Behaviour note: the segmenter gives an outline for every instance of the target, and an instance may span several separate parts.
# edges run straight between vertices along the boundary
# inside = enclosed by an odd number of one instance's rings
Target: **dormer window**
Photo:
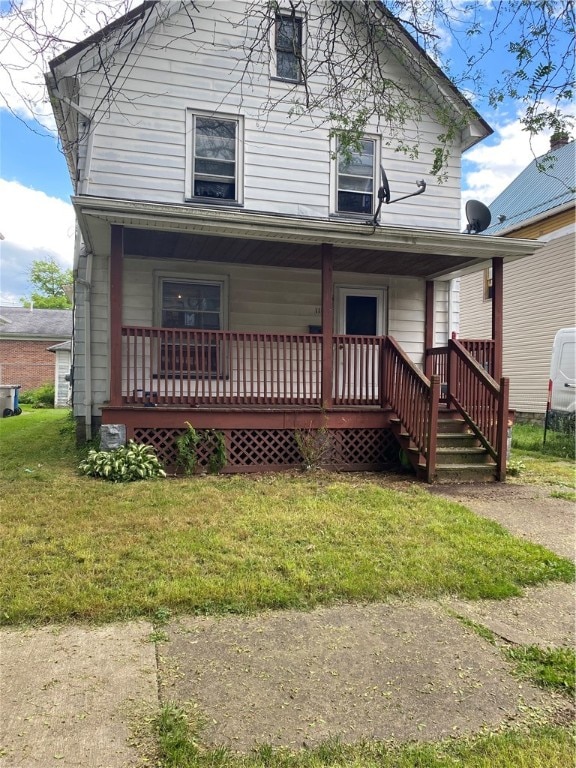
[[[336,212],[341,213],[366,214],[374,214],[376,196],[375,191],[379,153],[378,149],[379,143],[376,138],[365,138],[360,141],[360,149],[344,154],[338,154],[337,161],[337,169]]]
[[[303,19],[292,14],[278,14],[276,18],[275,29],[276,76],[281,79],[299,82],[303,79],[302,60],[303,49],[302,45]]]
[[[188,137],[186,198],[206,202],[242,202],[242,125],[241,118],[211,114],[199,114],[187,111],[187,131]]]

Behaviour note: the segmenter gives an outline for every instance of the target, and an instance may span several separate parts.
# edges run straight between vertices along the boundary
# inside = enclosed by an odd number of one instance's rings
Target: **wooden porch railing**
[[[380,367],[382,363],[382,346],[384,337],[372,336],[352,336],[336,335],[334,339],[333,364],[333,404],[338,405],[380,405],[379,385],[380,377]]]
[[[493,376],[494,366],[494,356],[495,344],[494,340],[488,339],[459,339],[458,341],[462,346],[480,365],[490,376]],[[448,346],[426,349],[426,359],[427,363],[426,368],[430,375],[438,375],[442,384],[441,395],[441,402],[447,402],[447,388],[448,376],[447,374]]]
[[[452,339],[448,343],[447,371],[448,375],[448,404],[456,407],[479,440],[485,447],[496,463],[498,480],[504,480],[506,472],[506,449],[509,396],[509,379],[502,378],[499,385],[470,354],[462,342]]]
[[[435,473],[438,411],[440,392],[440,380],[438,376],[433,376],[430,382],[407,356],[392,337],[386,337],[383,349],[383,399],[388,402],[397,415],[403,427],[426,462],[426,478],[430,483]]]
[[[210,331],[124,326],[122,358],[122,402],[129,404],[162,405],[299,405],[322,406],[322,336],[318,334],[276,334],[227,331]],[[380,377],[382,337],[338,335],[333,340],[332,403],[339,406],[364,405],[380,406]]]
[[[123,402],[153,404],[260,405],[273,404],[281,401],[286,404],[315,405],[319,403],[321,388],[322,336],[299,334],[277,334],[219,331],[206,331],[124,326],[123,331]]]

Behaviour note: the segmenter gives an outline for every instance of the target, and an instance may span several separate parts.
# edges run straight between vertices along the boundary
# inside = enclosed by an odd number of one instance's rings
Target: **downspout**
[[[84,409],[85,429],[86,441],[92,440],[92,392],[91,369],[91,286],[93,259],[93,254],[90,250],[86,254],[85,278],[76,278],[76,284],[82,288],[84,293]]]

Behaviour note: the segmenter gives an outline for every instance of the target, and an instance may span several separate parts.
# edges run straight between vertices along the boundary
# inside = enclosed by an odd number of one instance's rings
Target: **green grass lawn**
[[[510,478],[512,482],[529,483],[565,487],[566,491],[556,491],[552,495],[572,501],[576,500],[574,492],[576,484],[576,466],[574,460],[575,444],[573,436],[549,431],[547,435],[546,444],[543,443],[544,428],[529,424],[518,424],[513,426],[512,443],[512,462],[522,462],[523,468],[517,478]]]
[[[168,705],[164,707],[153,724],[158,747],[157,752],[162,768],[414,768],[528,768],[566,768],[574,763],[574,736],[566,729],[548,726],[534,728],[531,732],[511,731],[433,743],[400,745],[372,742],[356,745],[345,745],[336,742],[296,753],[264,745],[252,755],[237,755],[225,749],[206,750],[201,747],[201,730],[190,724],[184,712]]]
[[[2,567],[0,578],[1,619],[4,624],[76,620],[101,621],[167,612],[247,612],[269,608],[305,608],[333,602],[384,600],[393,596],[431,597],[449,593],[469,598],[502,597],[518,594],[522,586],[553,579],[570,580],[575,573],[572,564],[536,545],[515,539],[495,523],[479,518],[463,507],[428,494],[423,487],[407,482],[404,491],[387,489],[385,476],[318,474],[204,477],[149,481],[120,485],[80,476],[77,471],[78,456],[72,444],[72,424],[64,413],[56,411],[36,411],[0,421],[0,491],[4,500],[0,544]]]

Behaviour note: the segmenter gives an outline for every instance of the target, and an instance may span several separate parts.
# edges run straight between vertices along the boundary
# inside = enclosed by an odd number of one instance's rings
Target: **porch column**
[[[322,408],[330,408],[333,401],[332,395],[333,387],[333,324],[334,320],[333,301],[333,248],[332,244],[323,243],[321,247],[322,271],[322,373]]]
[[[491,376],[498,382],[502,376],[503,344],[503,257],[496,257],[492,259],[492,338],[494,342],[494,369]]]
[[[432,357],[427,354],[429,349],[433,348],[434,344],[434,281],[426,281],[425,288],[425,326],[424,331],[425,335],[424,344],[424,372],[427,378],[430,378],[433,372],[432,366],[433,362]]]
[[[121,405],[122,399],[122,333],[123,275],[123,227],[118,225],[111,225],[111,243],[109,273],[110,359],[110,405],[115,406]]]

